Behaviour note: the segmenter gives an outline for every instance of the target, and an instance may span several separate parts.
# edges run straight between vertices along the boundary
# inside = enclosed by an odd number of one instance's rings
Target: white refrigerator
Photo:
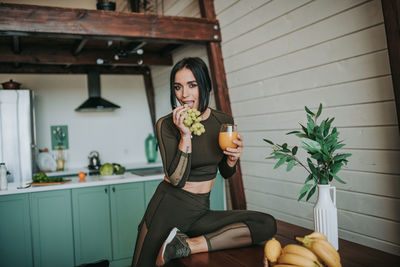
[[[35,121],[34,94],[33,90],[13,90],[5,89],[0,91],[0,162],[5,162],[7,169],[11,173],[8,177],[8,183],[15,183],[17,187],[24,187],[26,183],[32,181],[32,175],[36,170],[36,157],[37,153]]]

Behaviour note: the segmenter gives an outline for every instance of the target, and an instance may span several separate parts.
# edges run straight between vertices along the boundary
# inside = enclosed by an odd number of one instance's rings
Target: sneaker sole
[[[164,257],[165,249],[168,244],[173,240],[177,233],[178,229],[179,228],[174,227],[170,232],[167,238],[163,244],[157,257],[156,264],[157,266],[161,266],[165,264]]]

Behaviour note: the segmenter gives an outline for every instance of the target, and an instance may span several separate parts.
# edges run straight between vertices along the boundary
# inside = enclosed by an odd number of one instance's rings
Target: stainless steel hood
[[[98,72],[89,72],[88,75],[88,86],[89,98],[78,107],[74,110],[77,111],[112,111],[119,108],[121,107],[117,105],[108,101],[103,98],[101,98],[100,89],[100,77]]]

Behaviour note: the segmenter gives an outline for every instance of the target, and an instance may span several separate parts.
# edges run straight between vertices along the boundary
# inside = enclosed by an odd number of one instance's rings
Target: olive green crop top
[[[192,153],[185,153],[178,148],[180,140],[180,135],[179,131],[173,122],[172,113],[159,119],[157,123],[157,137],[164,168],[164,172],[166,176],[173,185],[179,187],[183,187],[187,181],[193,182],[206,181],[215,179],[218,168],[223,178],[230,178],[236,171],[236,166],[230,167],[227,163],[227,157],[222,151],[218,144],[218,137],[221,124],[228,123],[233,123],[233,118],[225,113],[211,109],[211,113],[209,117],[201,122],[204,125],[206,132],[199,136],[193,135],[192,140]]]

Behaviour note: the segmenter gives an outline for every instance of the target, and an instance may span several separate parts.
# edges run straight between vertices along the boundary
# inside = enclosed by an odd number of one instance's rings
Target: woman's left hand
[[[224,150],[223,153],[228,156],[227,158],[227,162],[229,166],[233,167],[237,162],[241,155],[243,151],[243,139],[241,135],[238,135],[236,139],[232,142],[238,146],[235,148],[229,148],[229,147]]]

